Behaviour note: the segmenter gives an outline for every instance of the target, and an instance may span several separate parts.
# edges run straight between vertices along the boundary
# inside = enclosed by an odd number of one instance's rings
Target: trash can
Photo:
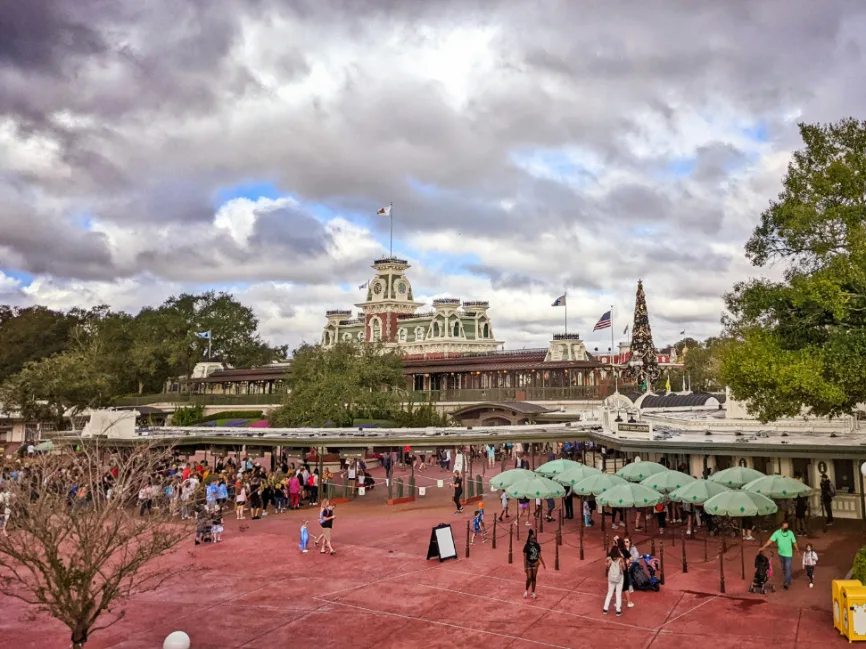
[[[842,612],[844,609],[842,602],[842,591],[847,588],[862,587],[862,583],[858,580],[832,580],[832,599],[834,626],[842,635],[847,635],[847,631],[843,626]]]

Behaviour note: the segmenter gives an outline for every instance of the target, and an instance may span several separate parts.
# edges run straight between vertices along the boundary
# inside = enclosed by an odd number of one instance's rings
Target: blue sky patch
[[[233,186],[222,188],[216,191],[213,198],[213,203],[216,210],[229,201],[239,198],[246,198],[254,201],[262,197],[274,200],[287,194],[280,191],[274,182],[267,181],[247,181]]]
[[[18,280],[22,287],[30,286],[34,278],[32,274],[22,271],[10,269],[4,269],[0,268],[0,272],[11,278]]]
[[[744,135],[754,142],[767,142],[769,138],[768,128],[766,122],[760,121],[743,130]]]

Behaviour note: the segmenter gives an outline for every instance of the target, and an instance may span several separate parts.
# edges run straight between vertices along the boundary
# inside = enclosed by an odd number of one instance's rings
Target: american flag
[[[595,331],[611,327],[611,310],[602,315],[592,330]]]

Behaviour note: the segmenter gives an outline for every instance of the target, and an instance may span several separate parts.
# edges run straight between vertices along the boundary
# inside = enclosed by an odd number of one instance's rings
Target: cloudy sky
[[[800,145],[796,124],[866,115],[866,85],[862,81],[866,43],[866,3],[829,0],[696,1],[692,2],[460,0],[162,0],[112,3],[101,0],[0,0],[0,303],[45,304],[59,309],[103,303],[132,311],[182,291],[225,288],[256,308],[264,334],[277,344],[318,339],[325,309],[346,307],[362,299],[358,286],[371,276],[370,261],[388,250],[388,221],[374,212],[393,200],[395,252],[409,259],[416,298],[444,296],[490,300],[495,334],[510,347],[541,346],[562,327],[563,310],[549,304],[568,288],[570,331],[580,332],[590,347],[609,347],[609,336],[590,332],[596,319],[613,304],[617,335],[631,319],[636,281],[644,280],[657,345],[675,341],[681,329],[699,338],[718,333],[722,293],[739,280],[763,271],[749,267],[742,249],[764,206],[776,195],[791,152]]]

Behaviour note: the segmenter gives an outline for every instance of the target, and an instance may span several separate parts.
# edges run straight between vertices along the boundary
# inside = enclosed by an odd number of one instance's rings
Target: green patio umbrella
[[[695,480],[670,492],[668,495],[672,501],[701,505],[714,496],[731,490],[730,488],[720,484],[706,480]]]
[[[54,450],[54,444],[52,440],[47,440],[42,442],[35,446],[35,451],[40,452],[48,452]]]
[[[546,477],[552,477],[562,473],[571,468],[584,466],[578,462],[566,459],[556,459],[542,465],[535,470],[536,473]]]
[[[599,504],[615,508],[627,508],[636,507],[640,508],[651,507],[662,501],[664,497],[661,493],[641,484],[626,483],[621,485],[615,486],[602,493],[596,500]]]
[[[717,494],[704,503],[704,511],[713,516],[724,516],[740,519],[740,545],[741,567],[741,578],[745,579],[745,560],[743,532],[743,519],[747,517],[768,515],[776,512],[778,508],[775,502],[763,495],[749,491],[737,490],[731,490]]]
[[[628,484],[626,480],[615,475],[604,473],[600,473],[596,475],[591,475],[576,483],[573,487],[574,493],[581,496],[587,496],[591,495],[598,496],[610,489],[619,485]]]
[[[547,478],[537,476],[529,478],[512,483],[506,488],[506,492],[509,498],[541,498],[541,499],[562,497],[565,493],[565,488],[561,485]]]
[[[737,518],[768,515],[776,512],[779,508],[770,498],[753,492],[738,490],[730,490],[718,494],[707,500],[704,504],[704,511],[714,516],[725,516]]]
[[[595,475],[602,475],[601,471],[596,468],[580,464],[579,466],[570,468],[563,472],[556,475],[550,476],[552,480],[567,486],[573,486],[577,483],[586,478]]]
[[[735,466],[721,471],[710,476],[709,480],[716,483],[724,485],[733,489],[737,489],[744,485],[765,475],[762,472],[746,467]]]
[[[531,478],[536,477],[535,473],[526,469],[510,469],[499,474],[490,480],[490,485],[497,489],[504,489],[516,482]]]
[[[799,480],[784,476],[775,475],[758,478],[744,485],[741,490],[760,494],[771,499],[790,499],[810,493],[812,489]]]
[[[636,461],[627,465],[617,472],[616,475],[631,482],[640,482],[650,476],[669,471],[668,468],[658,463],[646,461]]]
[[[680,488],[681,487],[696,481],[693,477],[687,474],[677,471],[670,470],[653,475],[641,481],[640,484],[661,493],[665,494]]]

